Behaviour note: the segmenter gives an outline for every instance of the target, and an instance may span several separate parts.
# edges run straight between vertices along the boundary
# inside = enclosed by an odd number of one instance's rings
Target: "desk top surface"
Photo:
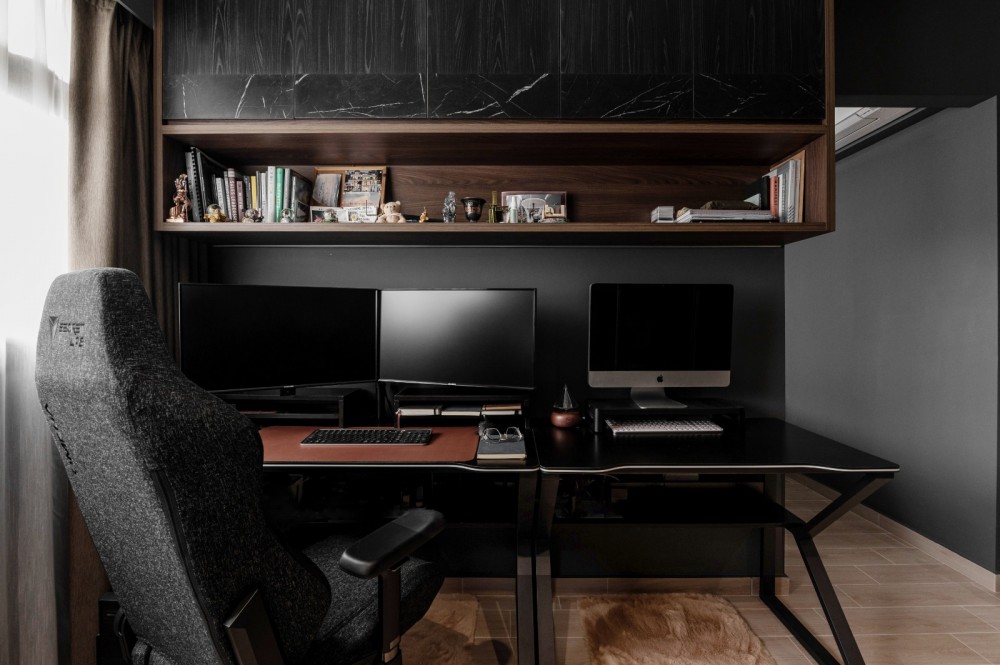
[[[525,461],[476,461],[478,435],[476,426],[434,427],[431,442],[426,445],[304,445],[300,442],[317,427],[313,426],[269,426],[259,430],[263,446],[265,468],[316,467],[372,467],[389,468],[394,467],[446,469],[453,468],[470,471],[493,472],[532,472],[538,469],[533,446],[526,445],[528,456]]]
[[[607,435],[596,435],[583,429],[562,430],[554,429],[535,430],[535,440],[540,470],[545,473],[663,472],[744,474],[809,472],[814,473],[832,472],[839,473],[859,472],[892,474],[900,470],[896,464],[777,419],[765,418],[746,419],[743,433],[729,433],[721,437],[689,436],[616,440]]]
[[[475,457],[478,438],[475,427],[435,427],[431,443],[425,446],[388,445],[366,446],[344,445],[304,446],[300,442],[315,426],[274,426],[261,429],[265,468],[314,467],[416,467],[487,472],[532,472],[540,469],[542,473],[670,472],[724,474],[859,472],[893,474],[900,469],[896,464],[777,419],[749,418],[742,433],[730,433],[719,438],[696,436],[614,440],[608,435],[596,435],[583,428],[559,430],[547,426],[531,430],[526,446],[528,457],[524,462],[478,462]]]

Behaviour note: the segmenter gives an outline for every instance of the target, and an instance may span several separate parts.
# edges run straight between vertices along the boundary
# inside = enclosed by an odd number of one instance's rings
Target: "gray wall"
[[[733,378],[731,387],[705,393],[745,403],[751,413],[779,417],[784,415],[784,307],[783,254],[781,248],[660,248],[488,247],[484,248],[300,247],[217,247],[210,258],[210,281],[229,283],[290,284],[325,286],[357,286],[383,288],[537,287],[536,364],[536,406],[546,414],[566,382],[579,400],[595,393],[587,387],[586,373],[588,293],[592,282],[704,282],[735,284]],[[606,390],[606,395],[626,394]]]
[[[785,248],[786,325],[786,414],[789,421],[899,463],[902,472],[870,501],[876,509],[991,571],[997,571],[998,241],[997,106],[995,97],[972,108],[947,110],[837,163],[837,232]]]

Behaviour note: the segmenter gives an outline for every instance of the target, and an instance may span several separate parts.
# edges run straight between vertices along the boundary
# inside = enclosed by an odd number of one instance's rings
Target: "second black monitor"
[[[535,289],[444,289],[440,290],[383,290],[381,295],[380,376],[382,380],[421,384],[530,389],[534,383]]]

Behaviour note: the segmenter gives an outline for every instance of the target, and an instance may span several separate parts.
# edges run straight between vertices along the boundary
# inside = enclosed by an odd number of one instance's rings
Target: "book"
[[[454,405],[442,408],[440,415],[450,417],[479,417],[482,413],[482,408],[477,405]]]
[[[283,167],[283,172],[284,174],[283,179],[284,187],[283,192],[282,209],[291,208],[291,170],[287,167]]]
[[[275,167],[275,194],[274,198],[275,202],[275,215],[272,221],[280,222],[284,198],[284,181],[285,169],[281,167]]]
[[[267,166],[267,188],[266,192],[267,208],[264,216],[263,221],[268,222],[277,222],[275,206],[275,186],[276,175],[274,166]]]
[[[676,219],[676,223],[709,222],[738,222],[742,221],[761,222],[772,222],[774,218],[769,210],[740,210],[718,209],[699,209],[682,208]]]
[[[198,178],[198,173],[194,150],[190,149],[185,152],[185,160],[186,170],[188,177],[188,193],[191,206],[192,221],[198,222],[203,221],[203,213],[204,209],[201,202],[202,201]]]
[[[236,179],[237,175],[235,169],[230,168],[226,170],[225,183],[227,197],[227,206],[229,211],[227,214],[231,220],[238,220],[240,214],[238,205],[236,183]]]
[[[396,416],[436,416],[441,414],[442,406],[438,405],[423,405],[419,406],[412,406],[400,407],[396,409]]]
[[[214,198],[224,214],[229,218],[229,214],[227,201],[228,197],[225,193],[225,184],[222,176],[218,176],[214,178],[214,186],[215,194]]]
[[[257,174],[250,176],[249,175],[251,199],[251,207],[260,210],[260,203],[257,186],[258,180]]]
[[[309,221],[309,213],[310,203],[312,199],[312,182],[294,170],[290,170],[290,185],[288,188],[290,195],[289,207],[293,210],[293,221],[298,223]]]
[[[801,213],[803,204],[804,188],[802,174],[804,170],[805,151],[801,150],[777,165],[766,175],[777,180],[777,207],[776,216],[781,223],[801,223],[802,219]]]
[[[245,203],[246,199],[244,188],[244,181],[242,176],[235,178],[236,201],[237,221],[242,220],[246,207]]]
[[[198,183],[197,184],[203,216],[207,211],[208,206],[212,204],[224,205],[220,189],[216,187],[216,178],[222,177],[225,173],[225,167],[219,162],[199,149],[192,146],[191,150],[194,157]],[[202,217],[196,221],[204,221]]]
[[[526,452],[525,443],[523,438],[515,439],[503,439],[499,441],[491,441],[481,437],[478,444],[476,456],[477,460],[522,460],[526,459]]]

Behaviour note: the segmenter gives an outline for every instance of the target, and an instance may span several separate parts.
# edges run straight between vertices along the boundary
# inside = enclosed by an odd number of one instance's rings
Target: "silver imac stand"
[[[630,396],[633,402],[641,409],[685,408],[688,406],[681,402],[668,398],[662,388],[630,388]]]

